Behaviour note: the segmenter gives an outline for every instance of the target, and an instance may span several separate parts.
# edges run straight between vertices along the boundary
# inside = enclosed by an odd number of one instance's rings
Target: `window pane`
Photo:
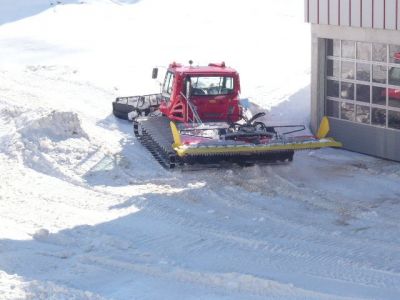
[[[371,120],[371,124],[385,127],[386,125],[386,109],[372,108]]]
[[[327,42],[327,55],[330,56],[334,56],[339,57],[340,55],[340,41],[338,40],[334,40],[328,39]]]
[[[371,60],[371,44],[369,43],[357,42],[357,59],[362,60]]]
[[[394,107],[400,107],[400,90],[398,89],[388,89],[389,101],[389,106]]]
[[[389,45],[389,62],[394,63],[400,63],[400,46],[396,45]]]
[[[332,117],[339,118],[339,102],[337,101],[327,100],[327,115]]]
[[[382,105],[386,105],[386,98],[387,90],[386,88],[373,86],[372,89],[372,102],[373,104]]]
[[[354,79],[354,74],[355,64],[352,62],[342,62],[342,78],[345,79]]]
[[[355,58],[355,42],[351,41],[342,41],[342,57],[349,58]]]
[[[327,96],[334,97],[338,98],[339,96],[339,82],[337,81],[331,80],[327,80]]]
[[[351,83],[342,82],[341,87],[341,98],[343,99],[354,100],[354,85],[355,84]]]
[[[174,75],[172,74],[174,73],[168,72],[166,76],[165,81],[163,87],[163,92],[169,94],[171,94],[173,85],[173,81]]]
[[[362,81],[370,81],[370,65],[368,64],[361,63],[357,63],[356,68],[357,68],[356,75],[356,79]]]
[[[382,62],[387,62],[387,46],[384,44],[379,44],[373,43],[372,46],[372,59],[373,61]]]
[[[388,126],[389,128],[400,129],[400,112],[394,111],[389,111],[388,120]]]
[[[233,92],[233,77],[207,76],[200,76],[198,77],[190,77],[191,84],[192,88],[192,94],[200,96],[205,95],[222,95],[229,94]]]
[[[400,86],[400,68],[395,67],[391,67],[389,71],[389,84],[393,85],[397,85]]]
[[[370,110],[369,106],[361,106],[357,105],[356,110],[356,121],[362,123],[369,124],[370,122]]]
[[[233,89],[234,87],[234,82],[232,77],[226,77],[226,79],[225,86],[223,86],[227,89]]]
[[[347,120],[354,121],[354,104],[344,103],[345,102],[341,103],[341,119]]]
[[[328,59],[327,62],[327,76],[329,76],[339,78],[339,62],[338,60],[334,60]]]
[[[358,101],[365,102],[369,103],[370,101],[370,86],[368,85],[357,84],[356,89],[356,100]]]
[[[373,76],[372,80],[373,82],[385,84],[386,83],[387,71],[387,67],[385,66],[372,65],[373,72]]]

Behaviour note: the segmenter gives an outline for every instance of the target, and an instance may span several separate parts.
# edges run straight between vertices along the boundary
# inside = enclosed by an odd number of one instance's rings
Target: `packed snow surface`
[[[297,153],[292,163],[246,167],[230,166],[214,169],[167,171],[161,167],[133,136],[130,123],[115,119],[111,113],[111,103],[115,97],[157,92],[160,86],[150,78],[152,66],[165,66],[174,60],[185,63],[191,58],[200,65],[223,60],[241,73],[242,97],[250,99],[253,109],[268,111],[268,121],[277,124],[307,124],[309,119],[309,95],[310,35],[309,26],[303,22],[303,0],[251,0],[247,1],[211,0],[118,0],[1,0],[0,6],[0,299],[400,299],[400,164],[341,150],[329,149]]]

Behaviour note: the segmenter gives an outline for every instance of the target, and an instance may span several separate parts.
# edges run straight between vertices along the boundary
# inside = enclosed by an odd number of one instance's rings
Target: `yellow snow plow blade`
[[[326,138],[321,140],[311,141],[279,143],[274,144],[260,145],[248,144],[250,145],[221,145],[223,146],[215,145],[199,145],[192,147],[193,146],[182,145],[174,148],[179,157],[183,157],[187,155],[236,155],[240,154],[244,155],[259,154],[277,152],[316,149],[327,147],[342,147],[342,144],[330,138]]]
[[[202,143],[182,143],[182,138],[176,125],[172,121],[170,124],[174,141],[172,146],[176,153],[179,157],[194,156],[209,156],[232,155],[237,156],[264,155],[268,156],[268,154],[292,151],[308,150],[329,147],[342,147],[341,143],[334,140],[334,139],[325,137],[329,131],[329,122],[328,118],[324,117],[318,131],[317,137],[307,136],[281,137],[272,140],[266,144],[262,144],[225,142],[222,140],[212,140]]]

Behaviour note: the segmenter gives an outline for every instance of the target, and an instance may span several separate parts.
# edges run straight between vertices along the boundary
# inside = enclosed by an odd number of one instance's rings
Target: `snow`
[[[241,72],[242,98],[250,98],[252,109],[267,110],[269,122],[309,124],[310,29],[303,21],[303,2],[295,0],[276,1],[268,0],[231,1],[159,0],[122,1],[114,0],[51,1],[47,0],[1,0],[0,8],[0,299],[400,299],[400,242],[399,238],[400,164],[341,150],[329,149],[299,152],[292,163],[248,167],[228,166],[217,169],[191,171],[165,171],[133,137],[131,124],[114,118],[111,113],[111,103],[115,97],[157,92],[160,86],[151,79],[151,67],[166,65],[172,61],[185,62],[192,58],[198,64],[224,61]]]

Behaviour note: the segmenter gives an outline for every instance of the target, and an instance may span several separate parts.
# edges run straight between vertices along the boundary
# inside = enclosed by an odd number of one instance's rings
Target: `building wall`
[[[318,125],[326,111],[325,105],[326,93],[325,79],[326,69],[326,39],[332,39],[387,44],[400,45],[400,35],[398,31],[394,30],[388,30],[360,27],[347,27],[345,31],[343,27],[318,24],[311,25],[312,39],[312,71],[311,94],[312,99],[311,123],[311,127],[314,132],[317,130]],[[396,130],[376,127],[368,125],[331,118],[331,131],[330,135],[343,143],[345,148],[355,151],[394,160],[400,161],[400,130]]]
[[[366,28],[400,30],[400,13],[399,9],[400,5],[400,0],[304,0],[305,12],[305,21],[313,24],[346,26]]]

